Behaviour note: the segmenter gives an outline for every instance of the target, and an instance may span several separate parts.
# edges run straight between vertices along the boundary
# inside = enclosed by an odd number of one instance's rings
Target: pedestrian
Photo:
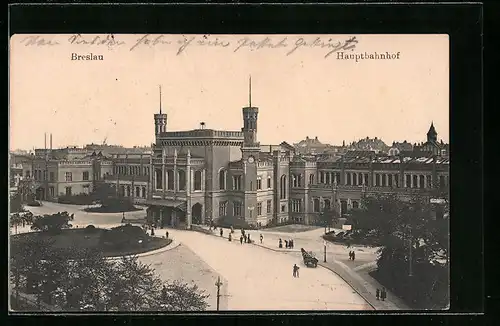
[[[285,248],[289,249],[287,248],[289,248],[288,240],[285,240]]]
[[[376,299],[379,300],[380,296],[380,291],[378,287],[376,290]]]
[[[230,241],[232,241],[232,235],[230,232],[228,236],[228,241],[232,242]]]
[[[169,237],[169,233],[170,232],[166,231],[166,239],[170,238]]]
[[[382,301],[385,301],[386,297],[387,297],[387,293],[386,292],[385,287],[383,287],[381,292],[380,297]]]
[[[261,245],[263,241],[263,236],[264,235],[260,234],[260,241]]]
[[[223,230],[224,229],[220,228],[220,237],[224,236],[223,235]]]
[[[231,233],[234,233],[234,229],[232,225],[231,228]]]
[[[352,251],[349,251],[349,260],[352,260]]]
[[[250,238],[250,234],[247,235],[248,243],[252,243]]]
[[[299,267],[295,264],[294,263],[293,270],[293,277],[299,277]]]
[[[280,237],[279,242],[279,248],[282,248],[283,247],[282,243],[282,239]]]
[[[244,243],[247,243],[248,242],[247,235],[244,235]]]
[[[244,243],[243,242],[243,237],[244,239],[243,235],[240,235],[240,244]]]
[[[151,231],[151,236],[154,236],[155,235],[154,228],[152,228]]]
[[[289,243],[289,249],[292,249],[292,241],[290,238]]]
[[[352,251],[352,259],[354,262],[355,258],[355,253],[356,252]]]

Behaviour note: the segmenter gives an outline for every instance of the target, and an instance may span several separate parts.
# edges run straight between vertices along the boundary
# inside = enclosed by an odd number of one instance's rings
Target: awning
[[[150,200],[146,200],[144,204],[154,206],[159,206],[175,208],[179,209],[183,211],[186,211],[187,207],[187,202],[185,201],[176,200],[162,199],[154,199]]]

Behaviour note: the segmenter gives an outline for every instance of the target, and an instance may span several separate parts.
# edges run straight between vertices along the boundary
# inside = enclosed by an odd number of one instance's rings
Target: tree
[[[35,217],[35,218],[31,227],[32,230],[37,230],[45,232],[56,233],[60,232],[63,229],[67,228],[71,228],[73,226],[69,222],[74,219],[74,214],[70,214],[67,212],[59,212],[54,214],[48,215],[39,216]]]
[[[12,213],[16,213],[24,211],[24,209],[22,203],[22,198],[19,192],[16,193],[10,197],[10,212]]]
[[[23,224],[23,219],[19,213],[15,213],[10,215],[10,225],[15,228],[15,234],[17,234],[17,230],[18,226]]]

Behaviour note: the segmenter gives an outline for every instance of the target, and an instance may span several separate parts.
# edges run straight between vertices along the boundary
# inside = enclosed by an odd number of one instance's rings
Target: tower
[[[430,142],[437,142],[437,133],[434,127],[434,126],[432,121],[429,131],[427,133],[427,141]]]
[[[249,79],[249,106],[242,108],[243,118],[243,126],[242,131],[244,138],[241,150],[243,163],[244,175],[244,217],[247,222],[255,225],[258,223],[257,208],[257,168],[260,150],[260,145],[257,141],[257,128],[258,108],[252,106],[251,99],[251,76]]]
[[[159,104],[160,107],[159,114],[154,114],[155,130],[155,135],[157,139],[161,133],[165,133],[166,131],[167,118],[167,114],[162,113],[161,94],[161,86],[159,86],[160,101]]]
[[[257,127],[258,111],[258,107],[252,107],[251,100],[251,76],[249,79],[249,106],[242,109],[243,115],[243,126],[242,131],[244,136],[244,140],[243,147],[245,148],[260,147],[260,145],[257,141]]]

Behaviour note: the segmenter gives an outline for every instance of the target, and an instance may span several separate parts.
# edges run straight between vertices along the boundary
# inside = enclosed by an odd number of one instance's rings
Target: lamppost
[[[220,287],[224,284],[220,281],[220,277],[219,275],[217,282],[216,281],[215,285],[217,288],[217,304],[216,308],[218,312],[219,311],[220,297]]]
[[[324,261],[326,264],[327,260],[327,243],[325,239],[324,244]]]

